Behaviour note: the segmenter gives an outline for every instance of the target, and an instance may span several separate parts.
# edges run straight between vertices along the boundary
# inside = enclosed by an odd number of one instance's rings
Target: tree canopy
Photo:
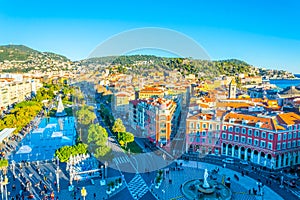
[[[126,147],[128,142],[129,143],[130,143],[134,141],[134,135],[132,133],[128,132],[119,132],[118,135],[118,139],[119,143],[123,146],[125,142]]]
[[[124,125],[123,124],[122,120],[119,118],[117,119],[116,119],[112,128],[113,131],[117,133],[124,132],[126,131],[126,129]]]
[[[96,116],[93,110],[94,109],[90,107],[85,105],[81,109],[76,112],[77,118],[78,118],[80,123],[84,125],[87,125],[93,122],[96,118]]]
[[[102,146],[106,144],[108,136],[106,129],[101,126],[96,124],[91,124],[88,130],[88,144],[93,143],[97,145],[98,146]]]
[[[15,105],[15,106],[10,112],[10,114],[6,114],[4,118],[0,120],[0,130],[1,130],[5,128],[16,128],[15,132],[18,132],[34,118],[39,112],[42,108],[42,104],[38,102],[34,101],[25,101]]]
[[[107,133],[106,129],[101,126],[97,124],[93,124],[89,126],[88,133],[88,146],[90,151],[94,153],[95,157],[99,158],[104,156],[111,151],[110,147],[107,146],[108,133]]]
[[[8,166],[9,164],[7,159],[0,159],[0,170],[5,170]]]
[[[55,151],[55,156],[57,156],[61,163],[62,162],[67,162],[72,154],[72,156],[74,156],[80,154],[86,154],[88,152],[87,149],[87,145],[83,143],[78,143],[77,145],[69,146],[64,146]]]

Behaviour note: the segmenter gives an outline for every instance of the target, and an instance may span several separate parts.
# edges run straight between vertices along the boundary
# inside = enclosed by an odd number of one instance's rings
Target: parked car
[[[225,158],[227,159],[223,159],[222,162],[230,164],[234,164],[234,159],[230,158]]]
[[[289,187],[294,188],[296,187],[296,181],[294,180],[287,180],[283,182],[285,183],[284,184],[288,185]]]
[[[269,177],[272,179],[279,181],[280,180],[280,176],[279,175],[271,174]]]
[[[245,165],[249,165],[248,161],[244,160],[240,160],[240,164]]]

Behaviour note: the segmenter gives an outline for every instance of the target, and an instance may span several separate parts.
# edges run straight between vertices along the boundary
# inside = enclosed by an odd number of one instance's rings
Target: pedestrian
[[[248,193],[249,191],[249,195],[251,195],[251,189],[249,189]]]
[[[94,193],[94,199],[96,199],[96,193]]]

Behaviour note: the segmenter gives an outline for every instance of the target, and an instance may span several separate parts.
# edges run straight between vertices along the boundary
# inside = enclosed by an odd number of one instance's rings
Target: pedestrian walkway
[[[196,168],[198,165],[198,168],[201,169],[207,169],[210,171],[216,168],[217,166],[212,164],[200,162],[199,161],[197,166],[197,161],[181,161],[183,162],[183,166],[186,167]],[[247,176],[239,176],[239,180],[238,183],[243,186],[249,189],[256,188],[257,188],[257,181]],[[266,186],[264,186],[264,196],[257,199],[274,199],[279,200],[283,199],[282,197],[268,187]],[[220,168],[220,170],[219,174],[225,174],[228,178],[228,176],[231,177],[231,180],[234,180],[234,174],[238,174],[238,172],[232,170],[227,168]],[[237,195],[238,193],[238,189],[237,191]],[[236,188],[232,188],[235,189],[237,189]],[[234,183],[233,186],[234,187]]]
[[[129,158],[127,157],[129,156],[119,156],[121,157],[117,157],[113,158],[113,162],[114,161],[116,165],[130,162]]]
[[[290,191],[295,195],[299,197],[300,200],[300,191],[292,190]]]
[[[130,193],[134,199],[138,199],[145,195],[148,191],[149,190],[148,187],[143,179],[140,175],[141,174],[136,174],[132,180],[127,184],[128,189]]]

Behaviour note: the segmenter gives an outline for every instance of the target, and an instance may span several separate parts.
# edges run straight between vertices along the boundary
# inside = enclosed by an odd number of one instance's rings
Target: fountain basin
[[[191,200],[204,200],[215,199],[230,200],[232,196],[232,194],[229,188],[228,188],[224,185],[220,183],[215,180],[209,180],[207,181],[209,186],[208,188],[203,187],[204,181],[203,179],[193,179],[195,180],[190,180],[183,183],[181,189],[182,194],[184,195],[186,199]]]

